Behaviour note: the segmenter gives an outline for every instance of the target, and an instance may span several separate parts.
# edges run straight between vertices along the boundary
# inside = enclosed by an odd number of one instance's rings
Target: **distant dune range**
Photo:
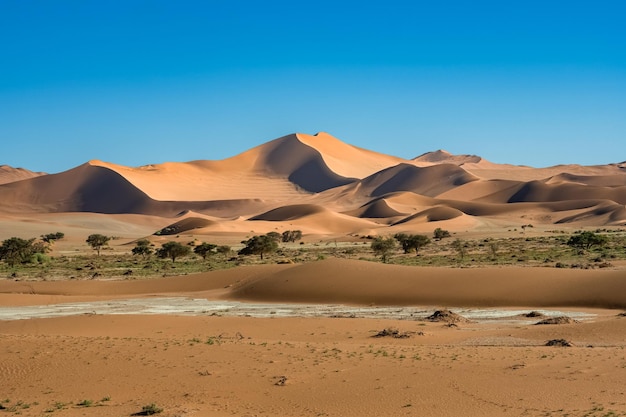
[[[299,228],[306,233],[387,233],[443,227],[453,230],[479,227],[486,223],[528,224],[570,224],[574,226],[626,226],[626,163],[594,166],[563,165],[545,168],[496,164],[473,155],[453,155],[441,150],[424,154],[414,159],[403,159],[351,146],[325,133],[313,135],[292,134],[266,143],[228,159],[217,161],[200,160],[182,163],[168,163],[132,168],[99,161],[91,161],[67,171],[48,175],[4,166],[0,167],[0,215],[63,213],[135,214],[169,218],[175,232],[211,233],[217,230],[242,231]]]

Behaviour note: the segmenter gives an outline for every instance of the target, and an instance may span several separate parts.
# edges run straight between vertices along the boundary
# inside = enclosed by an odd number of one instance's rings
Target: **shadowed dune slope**
[[[453,188],[478,179],[455,165],[449,164],[435,165],[422,168],[407,164],[399,164],[399,165],[383,170],[362,180],[358,185],[360,193],[365,194],[366,193],[374,197],[378,197],[390,193],[404,191],[408,191],[425,196],[434,197]]]
[[[610,187],[605,187],[567,183],[553,185],[538,181],[532,181],[525,184],[513,195],[509,198],[508,202],[535,202],[558,201],[585,199],[600,199],[611,200],[623,205],[626,204],[626,186]]]
[[[251,218],[249,220],[282,221],[292,220],[320,213],[329,212],[322,207],[311,204],[299,204],[297,205],[289,205],[277,208]]]

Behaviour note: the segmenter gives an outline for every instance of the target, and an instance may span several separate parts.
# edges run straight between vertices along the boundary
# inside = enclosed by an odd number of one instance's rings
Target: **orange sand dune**
[[[247,226],[242,220],[290,222],[295,220],[313,233],[336,234],[374,231],[379,234],[402,218],[411,219],[404,225],[419,228],[423,221],[453,221],[459,227],[483,227],[497,220],[522,224],[529,219],[542,223],[562,223],[572,227],[595,226],[622,226],[626,224],[623,207],[626,202],[626,172],[621,164],[587,167],[568,165],[537,169],[529,167],[495,164],[473,155],[452,155],[444,151],[431,152],[409,161],[347,145],[325,132],[316,135],[292,134],[276,139],[222,161],[200,160],[182,163],[168,163],[132,168],[95,160],[64,172],[0,184],[0,214],[87,212],[109,214],[139,214],[162,217],[165,224],[182,233],[242,232]],[[203,220],[178,222],[175,216],[183,211],[194,211]],[[18,171],[4,167],[13,176]]]
[[[406,213],[399,212],[391,207],[384,198],[380,198],[371,201],[355,210],[350,211],[344,213],[353,216],[363,218],[393,218],[401,216],[406,215]]]
[[[465,215],[462,211],[451,207],[441,206],[437,206],[417,213],[407,217],[393,224],[396,225],[410,223],[436,222],[440,221],[449,220]]]

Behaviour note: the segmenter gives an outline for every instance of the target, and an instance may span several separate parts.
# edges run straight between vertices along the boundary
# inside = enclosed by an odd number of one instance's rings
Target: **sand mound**
[[[279,221],[288,221],[298,219],[316,214],[328,212],[325,208],[311,204],[299,204],[295,205],[291,205],[280,207],[250,218],[250,220]]]
[[[412,223],[435,222],[440,221],[450,220],[464,215],[464,213],[457,209],[451,207],[441,206],[431,208],[407,217],[393,224],[396,225]]]
[[[174,235],[186,232],[191,230],[198,229],[212,225],[213,225],[217,222],[209,220],[205,218],[193,217],[188,217],[184,219],[167,226],[154,233],[157,235]]]
[[[343,213],[353,216],[363,218],[392,218],[404,215],[407,213],[402,213],[393,209],[389,205],[386,200],[382,199],[376,199],[364,205],[358,209]]]

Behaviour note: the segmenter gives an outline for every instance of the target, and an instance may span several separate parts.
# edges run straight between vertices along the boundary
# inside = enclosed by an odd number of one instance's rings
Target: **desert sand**
[[[164,296],[262,302],[316,303],[375,306],[402,305],[425,306],[425,310],[464,305],[479,308],[499,306],[503,309],[584,312],[585,318],[569,324],[537,325],[541,317],[449,323],[428,321],[421,317],[386,319],[327,317],[310,318],[277,316],[269,318],[232,317],[227,314],[163,315],[112,315],[93,313],[63,317],[0,321],[0,367],[9,380],[0,393],[8,409],[16,405],[23,415],[129,415],[154,402],[164,410],[162,415],[273,415],[296,416],[333,415],[357,416],[404,415],[608,415],[626,415],[623,381],[626,376],[626,317],[619,316],[625,307],[623,271],[556,271],[545,268],[501,268],[459,269],[402,267],[361,261],[329,260],[303,265],[261,265],[195,275],[140,281],[84,281],[30,282],[0,281],[0,305],[8,307]],[[396,329],[408,338],[372,337],[384,329]],[[545,346],[549,340],[566,339],[572,347]]]
[[[626,416],[626,266],[618,261],[603,269],[563,269],[525,266],[411,267],[332,257],[318,262],[245,266],[190,275],[131,279],[25,279],[0,276],[0,412],[8,415],[115,416],[141,415],[142,407],[154,404],[166,416]],[[461,238],[548,236],[558,229],[566,234],[580,229],[619,232],[626,224],[626,166],[624,162],[591,167],[568,165],[540,168],[493,163],[475,155],[453,155],[439,150],[408,159],[377,153],[346,144],[326,133],[286,135],[222,161],[201,160],[132,167],[94,160],[54,175],[2,166],[0,174],[0,241],[14,236],[29,238],[60,230],[66,237],[53,245],[51,257],[91,256],[84,239],[93,232],[115,237],[110,255],[128,253],[137,239],[148,238],[152,242],[203,240],[235,246],[251,235],[300,229],[309,247],[336,241],[362,244],[362,236],[401,233],[432,233],[438,226]],[[169,301],[176,308],[154,311],[117,308],[121,305]],[[445,308],[476,319],[427,320],[427,316]],[[234,304],[264,309],[265,315],[228,309]],[[559,320],[559,324],[536,324],[547,317],[526,314],[534,311]],[[218,311],[202,310],[201,302],[227,306]],[[172,235],[153,235],[166,226]],[[473,313],[497,311],[497,318]],[[530,223],[533,231],[520,231]]]

